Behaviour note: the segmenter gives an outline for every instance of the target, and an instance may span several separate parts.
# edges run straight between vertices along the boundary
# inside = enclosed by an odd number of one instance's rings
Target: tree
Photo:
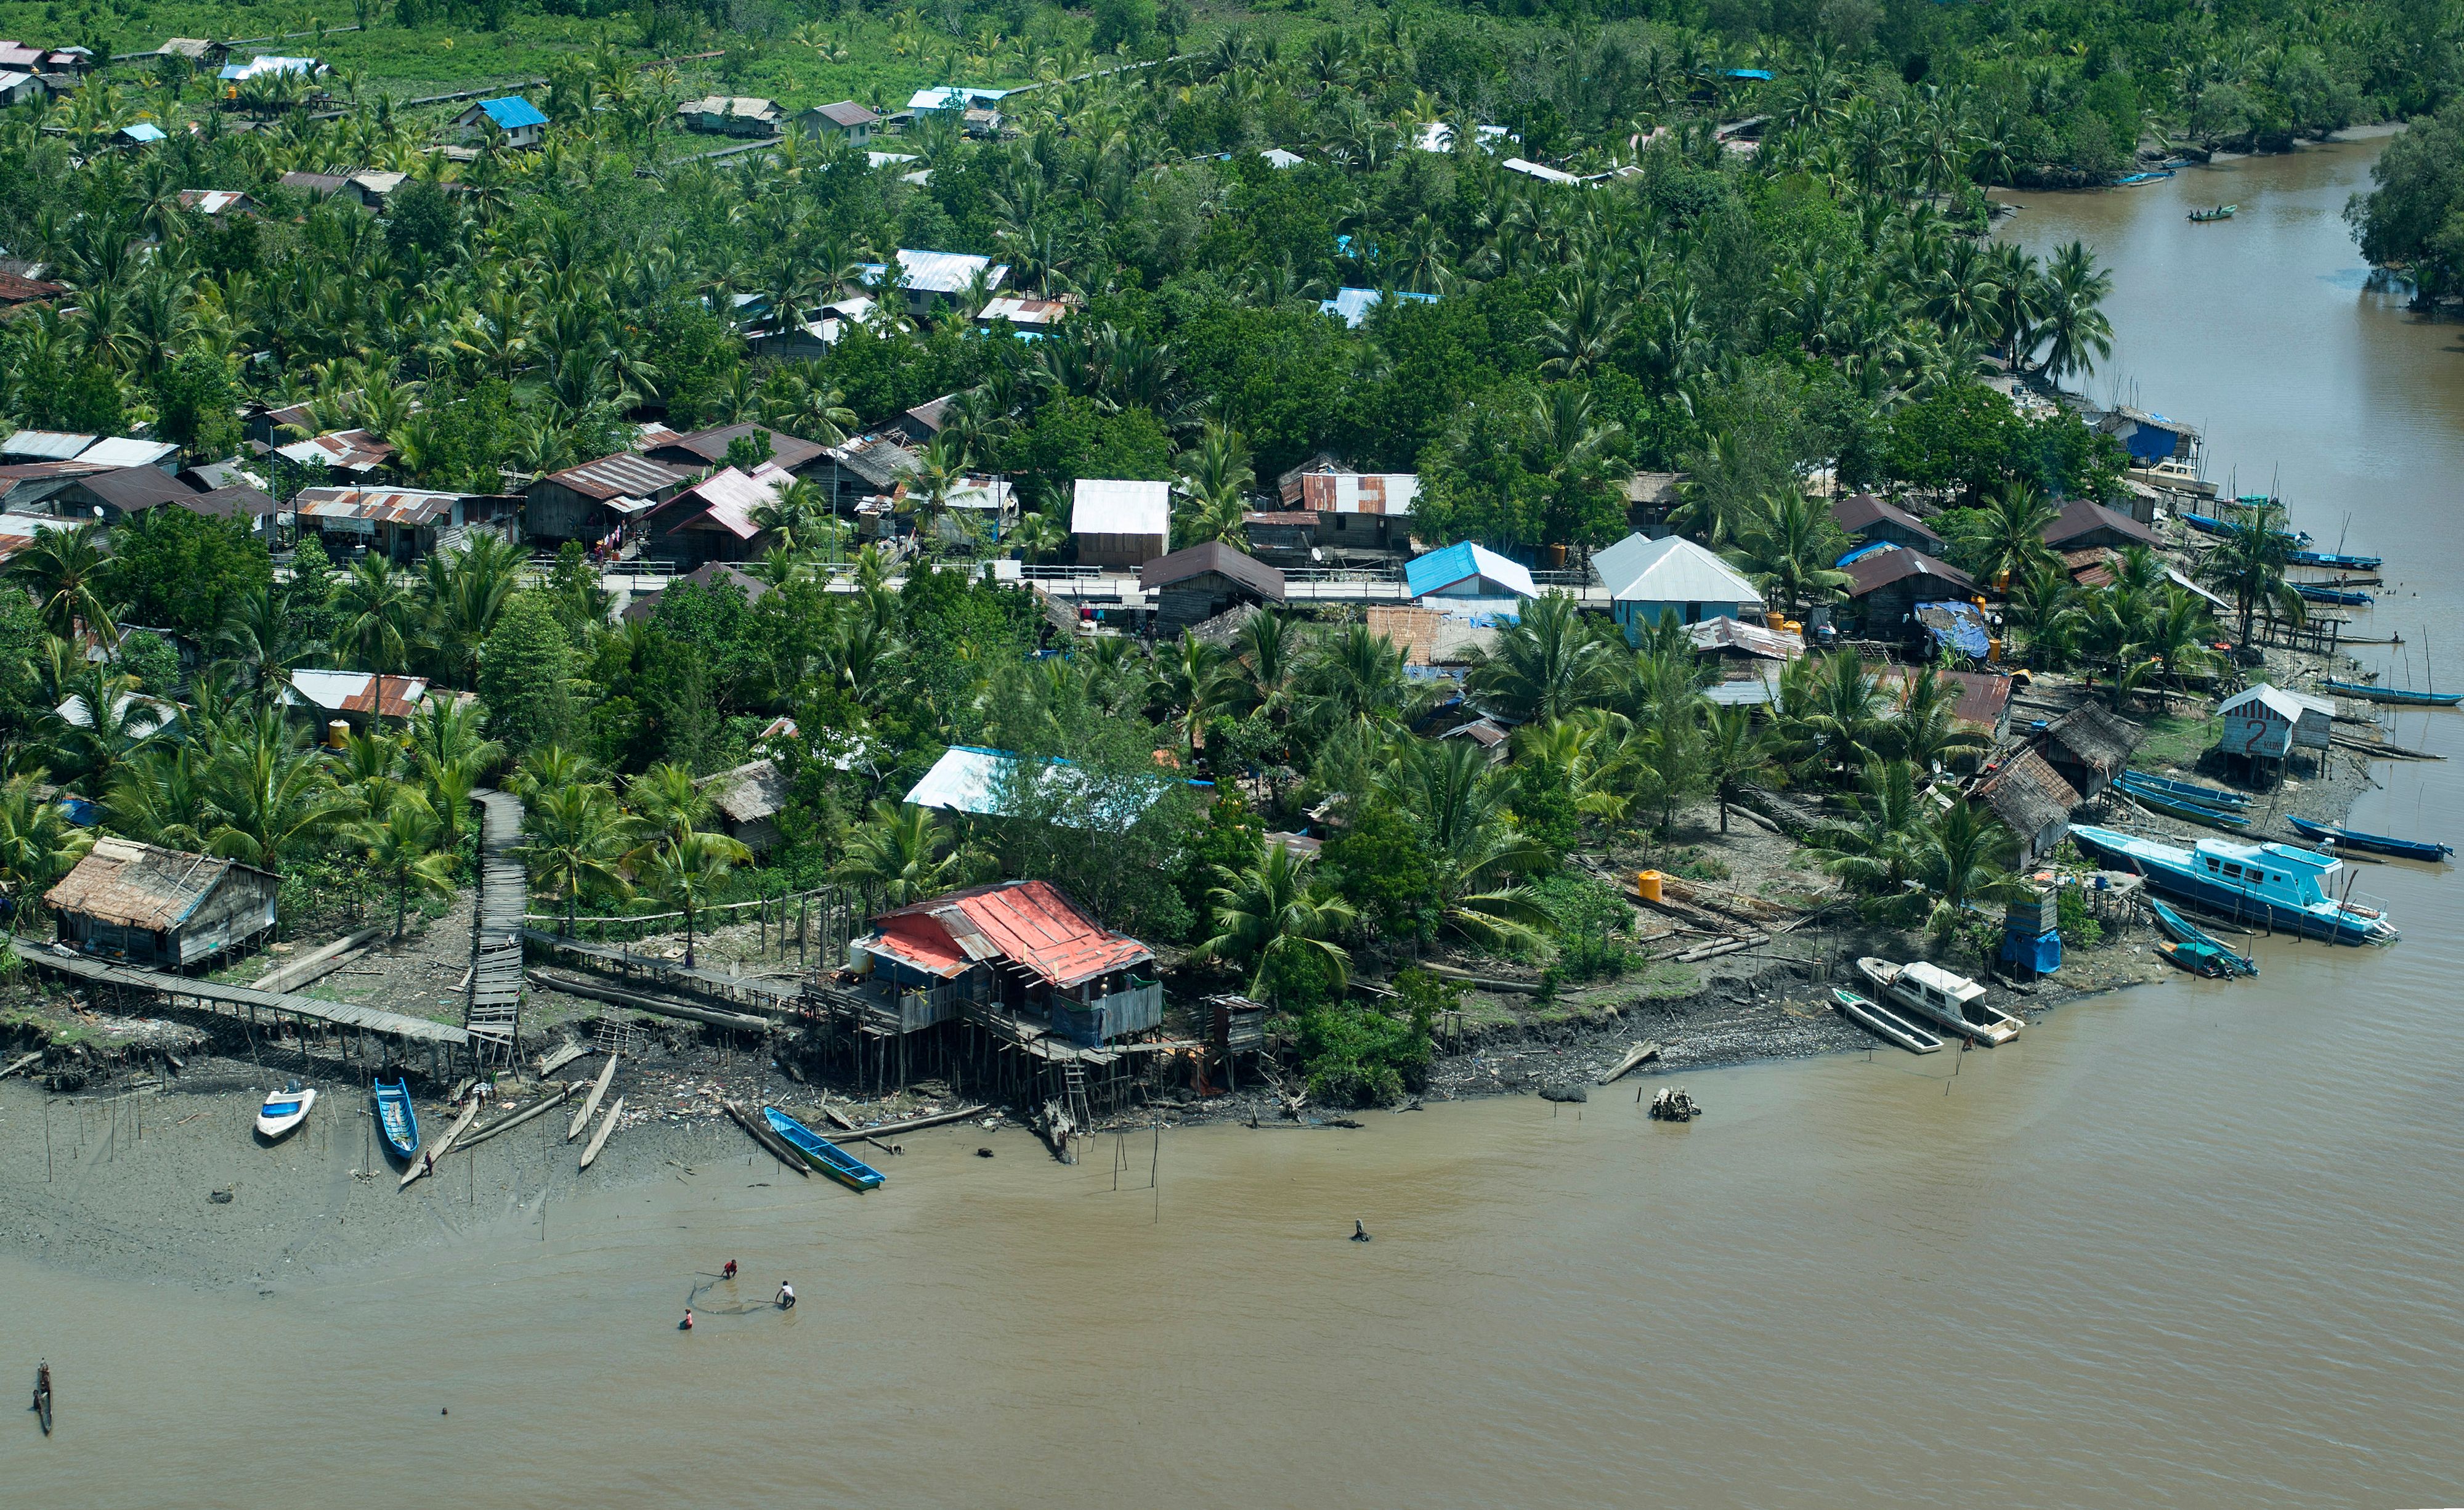
[[[222,356],[201,346],[184,351],[154,376],[151,386],[158,435],[178,444],[191,457],[205,459],[235,454],[242,436],[235,411],[243,395]]]
[[[299,734],[279,711],[268,709],[242,724],[216,746],[204,777],[216,820],[207,845],[214,853],[278,874],[287,856],[333,823],[346,809],[317,752],[303,747]]]
[[[57,638],[74,639],[80,626],[92,630],[107,646],[116,643],[120,634],[113,611],[120,601],[117,562],[106,552],[100,526],[85,522],[66,529],[38,528],[33,542],[8,564],[9,579],[26,588],[33,596],[45,628]]]
[[[1270,980],[1308,963],[1324,966],[1339,992],[1351,957],[1330,936],[1357,918],[1351,904],[1308,875],[1311,863],[1274,841],[1265,841],[1254,860],[1239,868],[1215,866],[1217,883],[1208,896],[1217,933],[1200,944],[1197,957],[1252,968],[1249,995],[1274,997],[1266,988]]]
[[[167,505],[145,511],[121,526],[113,540],[114,586],[125,603],[127,618],[135,623],[169,629],[194,639],[206,639],[246,595],[272,588],[274,567],[265,546],[239,518],[204,516]]]
[[[2247,646],[2255,614],[2261,611],[2298,625],[2306,618],[2306,604],[2286,575],[2296,543],[2284,526],[2283,510],[2272,504],[2250,512],[2228,525],[2222,544],[2210,549],[2196,567],[2200,581],[2233,600],[2238,615],[2237,640]]]
[[[411,578],[395,570],[387,557],[372,554],[356,561],[337,590],[336,607],[341,620],[338,639],[362,669],[384,674],[396,674],[407,668],[411,634],[421,616]]]
[[[36,771],[10,778],[0,788],[0,886],[18,903],[11,920],[12,926],[31,916],[42,897],[92,847],[94,833],[72,827],[58,802],[49,794],[35,794],[44,773]]]
[[[382,817],[362,820],[352,831],[352,838],[366,854],[373,869],[391,882],[398,896],[393,936],[397,941],[404,935],[408,897],[415,888],[423,897],[451,898],[453,855],[439,846],[444,833],[433,809],[424,794],[406,788],[395,791]]]
[[[2343,211],[2365,259],[2376,267],[2404,267],[2410,276],[2415,301],[2426,304],[2455,290],[2464,278],[2464,100],[2453,100],[2431,120],[2415,120],[2372,164],[2373,189],[2351,197]]]
[[[1772,766],[1764,730],[1757,725],[1751,710],[1742,706],[1713,705],[1705,717],[1705,769],[1718,806],[1721,833],[1728,833],[1728,807],[1742,789],[1757,785]]]
[[[2079,240],[2057,249],[2048,268],[2045,283],[2043,331],[2047,344],[2042,370],[2056,382],[2074,372],[2083,376],[2093,371],[2096,361],[2111,354],[2113,330],[2100,305],[2112,289],[2112,274],[2097,267],[2093,254]]]
[[[525,795],[524,824],[528,868],[535,883],[544,883],[564,904],[566,935],[572,935],[582,893],[588,891],[623,899],[631,893],[622,866],[632,834],[627,821],[606,788],[598,783],[544,780]]]
[[[1801,616],[1813,604],[1836,601],[1850,582],[1847,574],[1830,565],[1847,550],[1847,539],[1831,516],[1829,506],[1794,489],[1771,498],[1761,515],[1749,525],[1740,542],[1745,557],[1755,568],[1757,587],[1793,616]]]
[[[573,726],[572,683],[574,678],[572,644],[551,603],[543,593],[527,589],[510,595],[480,649],[476,680],[491,737],[517,755],[569,738]]]
[[[1413,742],[1404,744],[1376,774],[1388,797],[1420,817],[1433,874],[1433,899],[1439,924],[1482,948],[1538,947],[1553,920],[1519,877],[1553,862],[1546,850],[1516,830],[1508,815],[1509,777],[1488,764],[1486,752],[1469,741]]]
[[[1583,617],[1573,597],[1553,591],[1526,606],[1516,622],[1500,629],[1494,649],[1480,656],[1465,677],[1466,686],[1484,708],[1519,722],[1559,719],[1598,699],[1608,688],[1612,671],[1611,651],[1595,621]]]
[[[2043,535],[2060,515],[2059,507],[2024,481],[2009,481],[1981,507],[1944,516],[1955,561],[1983,583],[2000,581],[2006,572],[2014,579],[2038,566],[2053,563],[2056,559]]]
[[[2034,893],[2026,882],[2011,875],[2008,867],[2016,852],[2016,840],[1989,809],[1957,796],[1923,828],[1914,848],[1910,874],[1936,899],[1927,925],[1939,941],[1947,941],[1968,918],[1974,902],[2022,899]]]
[[[958,863],[955,855],[943,854],[951,840],[945,826],[932,810],[884,801],[875,804],[870,820],[849,835],[842,861],[833,873],[837,879],[864,887],[887,907],[904,906],[946,891]]]
[[[686,931],[685,967],[695,967],[695,918],[713,891],[724,882],[736,866],[752,860],[751,852],[740,842],[726,835],[687,829],[665,834],[633,854],[634,876],[657,897],[676,906],[683,914]]]
[[[1860,778],[1860,790],[1842,799],[1846,817],[1818,824],[1807,836],[1808,853],[1824,868],[1840,877],[1850,887],[1875,899],[1867,911],[1881,921],[1903,922],[1913,918],[1908,884],[1914,873],[1926,809],[1917,786],[1917,768],[1907,761],[1889,761],[1867,766]]]

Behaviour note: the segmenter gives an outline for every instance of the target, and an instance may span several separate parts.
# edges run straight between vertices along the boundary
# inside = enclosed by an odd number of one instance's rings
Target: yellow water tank
[[[1801,622],[1793,619],[1786,620],[1778,627],[1791,633],[1801,633],[1803,629]]]
[[[341,749],[347,747],[350,735],[350,726],[346,721],[337,719],[329,722],[328,730],[328,742],[330,748]]]
[[[1766,615],[1766,628],[1774,631],[1783,630],[1787,624],[1786,614],[1777,611],[1769,611]]]
[[[1999,637],[1989,640],[1989,654],[1988,658],[1989,664],[1998,664],[2001,660],[2004,651],[2003,641]]]
[[[1637,872],[1638,890],[1646,901],[1659,902],[1663,899],[1663,874],[1654,870]]]

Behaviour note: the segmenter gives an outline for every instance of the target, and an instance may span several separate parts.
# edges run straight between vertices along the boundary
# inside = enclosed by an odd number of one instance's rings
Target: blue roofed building
[[[1510,621],[1519,617],[1521,602],[1539,596],[1529,568],[1473,543],[1463,542],[1422,556],[1408,564],[1405,574],[1407,588],[1415,603],[1458,616],[1470,615]]]
[[[1321,301],[1320,312],[1341,318],[1349,327],[1356,328],[1363,324],[1371,312],[1385,297],[1379,289],[1347,288],[1340,289],[1336,297]],[[1400,300],[1434,303],[1439,301],[1439,295],[1397,291],[1392,296]]]
[[[483,136],[487,125],[492,125],[503,133],[507,146],[531,147],[540,144],[549,119],[526,99],[517,96],[478,101],[471,105],[453,122],[464,141]]]

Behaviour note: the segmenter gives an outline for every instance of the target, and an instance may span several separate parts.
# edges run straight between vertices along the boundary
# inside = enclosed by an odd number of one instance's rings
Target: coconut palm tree
[[[291,671],[307,659],[312,648],[295,626],[287,590],[270,584],[237,594],[228,603],[212,640],[221,663],[238,668],[245,683],[261,702],[273,703],[289,683]]]
[[[201,771],[206,758],[198,744],[183,741],[157,744],[140,752],[120,769],[102,802],[110,832],[172,850],[194,851],[202,848],[211,811]]]
[[[1847,541],[1825,504],[1793,489],[1770,498],[1762,514],[1748,528],[1739,542],[1745,560],[1754,568],[1756,586],[1772,601],[1798,618],[1814,604],[1837,600],[1849,583],[1848,574],[1831,566],[1847,548]]]
[[[648,835],[677,839],[710,818],[714,810],[714,797],[700,787],[689,766],[673,761],[651,765],[626,785],[626,803]]]
[[[2254,616],[2261,611],[2298,625],[2306,619],[2306,604],[2285,575],[2296,544],[2284,526],[2282,509],[2269,504],[2229,524],[2221,544],[2208,550],[2196,569],[2201,582],[2234,601],[2238,615],[2237,641],[2248,645]]]
[[[1917,836],[1909,874],[1935,899],[1927,925],[1940,943],[1948,941],[1975,902],[2020,899],[2032,894],[2030,886],[2008,869],[2016,854],[2016,840],[1989,809],[1958,796],[1927,822]]]
[[[531,876],[564,901],[565,934],[573,934],[581,896],[584,891],[625,899],[632,893],[623,869],[633,828],[605,787],[595,783],[568,781],[540,787],[526,798],[524,817],[525,850]]]
[[[382,816],[363,819],[351,829],[351,838],[366,855],[372,869],[391,881],[398,895],[393,938],[402,939],[407,922],[407,899],[414,889],[424,897],[451,898],[453,855],[442,846],[443,828],[427,797],[413,788],[397,788]]]
[[[1743,706],[1716,704],[1708,708],[1704,720],[1703,759],[1705,775],[1709,784],[1718,808],[1721,833],[1728,833],[1729,805],[1744,790],[1760,785],[1773,764],[1766,729],[1758,724],[1750,709]]]
[[[1867,670],[1856,653],[1843,651],[1822,657],[1813,673],[1810,703],[1794,735],[1810,756],[1836,776],[1845,775],[1872,762],[1888,723],[1888,709],[1879,677]]]
[[[1264,995],[1268,979],[1311,961],[1327,966],[1339,992],[1347,976],[1351,957],[1331,936],[1357,921],[1352,904],[1308,875],[1311,862],[1272,841],[1263,842],[1256,857],[1239,868],[1216,865],[1208,901],[1215,933],[1200,944],[1195,958],[1251,967],[1250,996]]]
[[[1250,455],[1237,432],[1213,421],[1207,423],[1199,445],[1181,455],[1183,471],[1176,486],[1185,500],[1177,532],[1184,545],[1215,542],[1245,549],[1246,491],[1255,479]]]
[[[525,563],[520,549],[503,537],[478,532],[459,550],[434,552],[424,561],[418,590],[429,636],[436,649],[439,662],[453,686],[465,689],[475,687],[479,651],[517,585]]]
[[[327,828],[348,810],[347,800],[335,790],[324,764],[278,711],[265,710],[238,725],[217,744],[204,772],[215,824],[206,840],[209,851],[278,874],[286,856]]]
[[[1896,715],[1880,733],[1878,744],[1887,756],[1912,764],[1921,771],[1932,771],[1945,757],[1966,750],[1985,748],[1992,743],[1987,736],[1959,724],[1955,711],[1960,693],[1957,685],[1943,678],[1932,666],[1925,666],[1906,678],[1899,695]]]
[[[1421,819],[1435,874],[1439,923],[1471,944],[1486,948],[1537,947],[1554,920],[1520,878],[1551,862],[1549,851],[1517,832],[1507,811],[1507,777],[1489,764],[1486,751],[1467,741],[1406,742],[1377,770],[1375,777],[1399,806]]]
[[[666,832],[658,839],[633,853],[633,875],[656,896],[676,906],[683,915],[686,927],[686,968],[695,967],[695,917],[714,890],[722,885],[735,867],[752,860],[751,850],[731,836],[686,828]]]
[[[1229,690],[1223,669],[1224,654],[1219,647],[1198,639],[1192,631],[1184,629],[1180,637],[1159,653],[1150,690],[1151,704],[1160,708],[1168,722],[1176,723],[1183,743],[1194,744],[1206,720],[1224,705]]]
[[[163,736],[171,722],[170,706],[141,695],[138,679],[108,663],[90,663],[66,682],[61,707],[68,711],[46,715],[47,742],[58,766],[92,798],[105,795],[121,765]]]
[[[2074,656],[2081,593],[2058,560],[2036,564],[2014,576],[2009,598],[2009,619],[2027,633],[2029,662],[2038,670],[2061,670]]]
[[[1464,682],[1481,707],[1521,722],[1560,719],[1604,696],[1617,666],[1597,620],[1583,617],[1573,596],[1553,591],[1526,606],[1518,621],[1500,630],[1494,647],[1476,660]]]
[[[1926,811],[1919,792],[1917,767],[1903,760],[1870,765],[1861,774],[1859,790],[1843,798],[1844,816],[1815,826],[1806,837],[1809,855],[1854,889],[1875,899],[1867,910],[1881,921],[1909,921],[1914,913],[1909,890]]]
[[[0,787],[0,886],[19,903],[11,919],[12,928],[30,917],[45,893],[91,848],[95,834],[71,825],[56,799],[34,794],[45,774],[38,770],[12,777]]]
[[[37,528],[33,542],[8,563],[9,579],[30,591],[46,629],[60,639],[74,639],[80,626],[94,633],[107,647],[118,644],[119,632],[114,613],[118,602],[119,566],[106,551],[104,535],[99,523],[81,523],[66,529]]]
[[[2012,579],[2056,559],[2043,534],[2059,516],[2059,506],[2024,481],[2009,481],[1980,507],[1953,516],[1951,543],[1958,562],[1981,581],[1995,582],[2008,574]]]
[[[2100,306],[2112,289],[2112,274],[2097,267],[2093,254],[2080,241],[2075,240],[2055,252],[2043,283],[2043,330],[2047,344],[2042,368],[2056,382],[2074,372],[2083,376],[2093,371],[2096,360],[2111,355],[2113,329]]]
[[[413,579],[396,571],[387,558],[371,554],[357,561],[337,589],[336,607],[341,620],[336,638],[359,668],[383,674],[400,673],[407,665],[412,636],[423,617]]]
[[[1404,674],[1404,654],[1388,636],[1372,632],[1364,623],[1344,624],[1313,641],[1300,674],[1296,712],[1303,722],[1322,731],[1347,726],[1376,730],[1400,730],[1408,714],[1422,699]]]
[[[864,887],[888,906],[903,906],[947,890],[959,863],[956,855],[944,854],[952,839],[944,824],[932,810],[884,801],[876,802],[869,821],[850,833],[842,861],[832,874],[836,879]]]

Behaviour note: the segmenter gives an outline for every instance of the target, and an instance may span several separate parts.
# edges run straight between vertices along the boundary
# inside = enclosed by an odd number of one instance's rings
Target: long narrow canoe
[[[2126,788],[2149,790],[2159,795],[2228,811],[2237,812],[2247,809],[2252,798],[2245,794],[2126,769],[2114,779]]]
[[[2236,974],[2256,975],[2260,970],[2254,960],[2230,950],[2159,899],[2148,897],[2148,901],[2159,927],[2176,943],[2203,946],[2215,951],[2228,969]]]
[[[2374,604],[2375,598],[2365,591],[2303,583],[2294,585],[2296,592],[2304,600],[2341,606],[2365,606]]]
[[[589,1168],[603,1148],[618,1122],[625,1106],[625,1098],[620,1096],[605,1117],[583,1151],[578,1167],[583,1170]]]
[[[864,1190],[880,1187],[887,1177],[772,1106],[763,1108],[763,1116],[773,1130],[817,1170],[855,1189]]]
[[[400,1159],[407,1161],[417,1156],[419,1136],[415,1113],[404,1080],[399,1079],[389,1084],[381,1080],[373,1081],[373,1096],[381,1131],[391,1151]]]
[[[1837,1010],[1844,1016],[1888,1042],[1908,1052],[1921,1055],[1939,1052],[1945,1046],[1939,1036],[1908,1021],[1891,1009],[1858,993],[1835,987],[1833,993]]]
[[[2454,853],[2453,848],[2438,842],[2414,840],[2367,833],[2288,814],[2287,822],[2306,837],[2339,846],[2435,863],[2444,860]]]
[[[2167,796],[2124,785],[2119,789],[2136,803],[2156,811],[2200,825],[2238,832],[2248,830],[2250,819],[2236,813],[2225,812],[2191,802]]]
[[[434,1160],[443,1158],[468,1129],[478,1114],[480,1101],[474,1097],[467,1101],[453,1122],[429,1151],[429,1157],[413,1162],[398,1183],[398,1189],[405,1188],[424,1176]]]
[[[611,1083],[620,1055],[611,1051],[606,1062],[583,1104],[569,1123],[567,1142],[572,1142],[588,1123]]]
[[[2298,550],[2291,553],[2288,558],[2289,564],[2300,566],[2358,569],[2376,569],[2384,565],[2383,557],[2321,551]]]
[[[2453,706],[2464,700],[2464,693],[2439,693],[2387,687],[2332,679],[2321,679],[2321,688],[2336,695],[2380,703],[2427,706]]]

